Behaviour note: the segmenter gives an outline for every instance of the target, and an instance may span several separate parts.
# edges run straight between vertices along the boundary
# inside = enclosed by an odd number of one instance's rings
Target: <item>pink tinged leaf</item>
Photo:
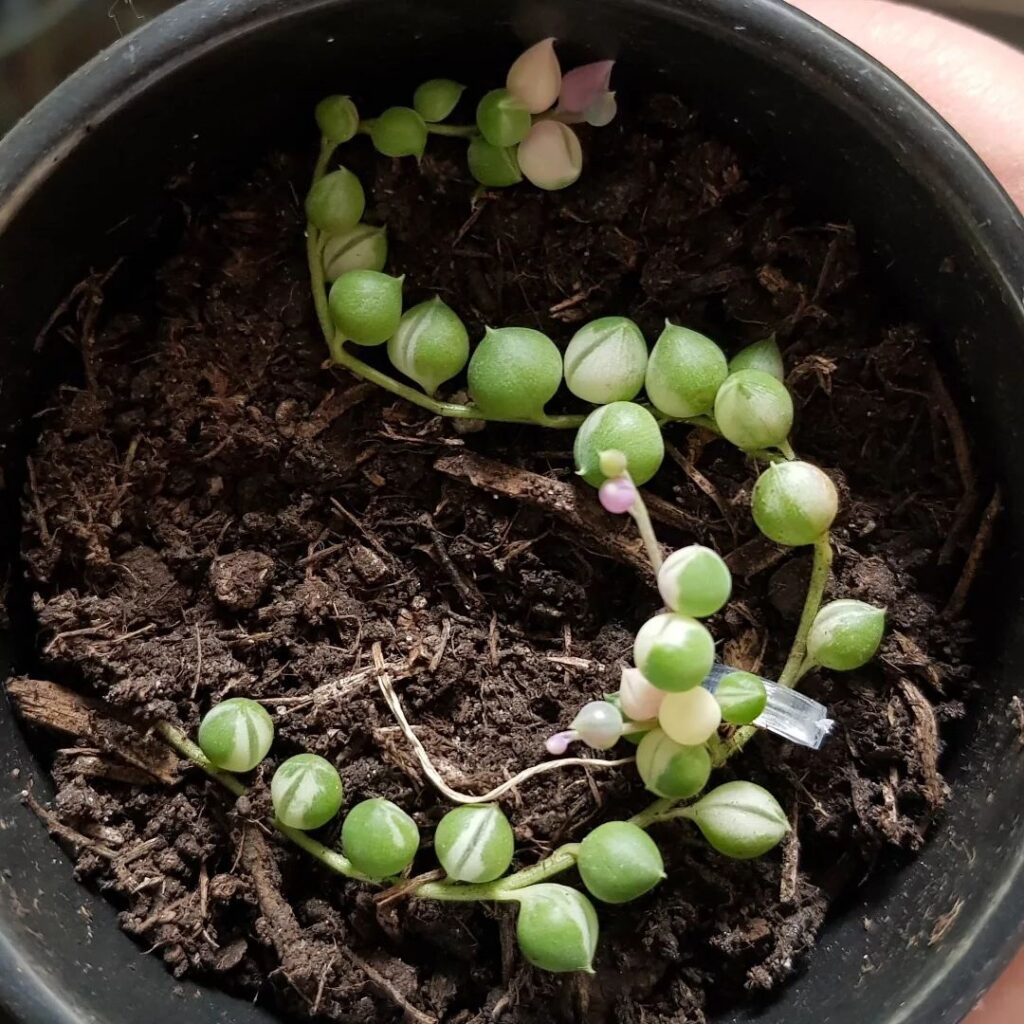
[[[622,514],[628,512],[633,506],[637,497],[637,492],[634,484],[627,478],[622,477],[608,480],[601,484],[599,491],[599,501],[608,512],[615,514]]]
[[[548,110],[558,98],[562,80],[560,65],[554,50],[555,39],[551,37],[536,43],[519,56],[509,69],[506,82],[507,90],[523,104],[530,113],[537,114]]]
[[[578,738],[576,732],[571,730],[554,734],[546,740],[545,745],[547,752],[555,756],[562,756],[567,752],[569,744]]]
[[[568,72],[563,76],[558,101],[558,110],[574,113],[584,113],[609,91],[610,78],[615,62],[611,60],[604,60],[583,65]]]
[[[604,127],[614,119],[617,113],[617,104],[614,92],[607,92],[600,97],[585,110],[584,115],[585,121],[593,127]]]
[[[520,169],[525,177],[534,185],[544,190],[558,190],[574,183],[580,175],[582,167],[582,150],[577,136],[566,124],[552,120],[543,120],[535,123],[526,138],[520,145],[517,153]]]

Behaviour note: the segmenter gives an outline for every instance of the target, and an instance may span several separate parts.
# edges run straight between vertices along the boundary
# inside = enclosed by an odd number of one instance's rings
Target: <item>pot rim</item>
[[[913,168],[913,174],[973,239],[979,256],[1024,326],[1024,216],[974,151],[942,117],[901,80],[859,48],[784,0],[692,0],[685,11],[672,0],[603,0],[610,5],[643,9],[648,15],[668,20],[743,25],[733,40],[739,48],[760,51],[766,39],[786,41],[773,51],[773,59],[805,84],[827,80],[844,82],[845,108],[888,148]],[[344,5],[348,0],[186,0],[103,50],[58,86],[0,140],[0,236],[57,165],[98,126],[156,83],[211,50],[238,40],[273,23],[307,16],[310,12]],[[1024,937],[1024,926],[1007,930],[997,913],[1013,889],[1024,890],[1024,851],[1010,863],[988,906],[926,986],[916,990],[884,1023],[903,1024],[929,1019],[949,1024],[961,1018],[1006,967]],[[81,1014],[40,977],[8,936],[0,932],[0,1017],[11,1010],[11,1020],[45,1024],[79,1024]],[[946,983],[955,971],[963,974],[951,1003]]]

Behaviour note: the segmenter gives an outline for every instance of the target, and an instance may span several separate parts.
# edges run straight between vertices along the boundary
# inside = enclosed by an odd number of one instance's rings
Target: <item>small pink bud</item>
[[[615,62],[611,60],[604,60],[583,65],[568,72],[563,76],[558,101],[558,110],[574,113],[583,113],[609,92],[610,78]]]
[[[547,739],[545,743],[545,747],[548,753],[555,756],[563,756],[567,751],[569,744],[578,738],[575,731],[570,730],[554,734]]]
[[[562,78],[559,62],[554,50],[555,39],[551,37],[534,44],[518,57],[509,70],[505,88],[533,114],[541,113],[549,109],[558,99]]]
[[[608,512],[615,514],[627,513],[633,506],[637,498],[637,492],[634,484],[627,478],[622,477],[608,480],[599,487],[599,501]]]
[[[578,139],[573,130],[563,123],[552,120],[543,120],[535,123],[524,141],[520,144],[517,154],[521,172],[533,185],[546,190],[556,190],[569,186],[579,178],[582,167],[582,150]]]

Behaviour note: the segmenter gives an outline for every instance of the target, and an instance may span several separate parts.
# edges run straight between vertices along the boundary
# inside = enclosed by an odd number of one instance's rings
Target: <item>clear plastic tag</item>
[[[835,723],[828,716],[828,708],[813,699],[768,679],[762,678],[767,693],[767,704],[762,714],[752,724],[801,746],[819,749],[831,733]],[[702,685],[713,694],[722,678],[739,670],[716,663]]]

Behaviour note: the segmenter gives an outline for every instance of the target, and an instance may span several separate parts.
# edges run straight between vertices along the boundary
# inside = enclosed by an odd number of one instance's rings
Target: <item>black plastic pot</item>
[[[964,393],[974,397],[975,427],[1004,486],[1008,511],[996,566],[980,691],[956,748],[946,758],[954,792],[946,818],[921,857],[873,886],[830,924],[807,969],[763,1013],[728,1018],[765,1024],[952,1024],[960,1019],[1020,943],[1024,913],[1024,762],[1009,707],[1024,671],[1024,581],[1017,558],[1024,532],[1024,462],[1017,453],[1024,426],[1022,347],[1024,340],[1024,221],[965,144],[927,107],[870,59],[782,3],[765,0],[601,0],[430,0],[190,0],[97,58],[47,99],[0,144],[0,426],[11,489],[19,483],[17,429],[33,410],[40,367],[32,345],[40,327],[74,282],[119,254],[144,249],[168,179],[192,165],[211,182],[269,146],[313,136],[307,112],[319,94],[339,90],[397,98],[423,76],[499,70],[521,40],[554,34],[588,53],[620,57],[623,90],[665,85],[694,99],[727,138],[768,155],[778,174],[860,228],[867,259],[911,314],[934,326]],[[177,997],[170,976],[117,930],[112,909],[73,881],[68,864],[17,798],[25,785],[47,788],[8,708],[0,704],[0,1015],[25,1024],[252,1021],[265,1017],[260,1009],[190,985]],[[930,944],[937,920],[952,913],[945,936]]]

